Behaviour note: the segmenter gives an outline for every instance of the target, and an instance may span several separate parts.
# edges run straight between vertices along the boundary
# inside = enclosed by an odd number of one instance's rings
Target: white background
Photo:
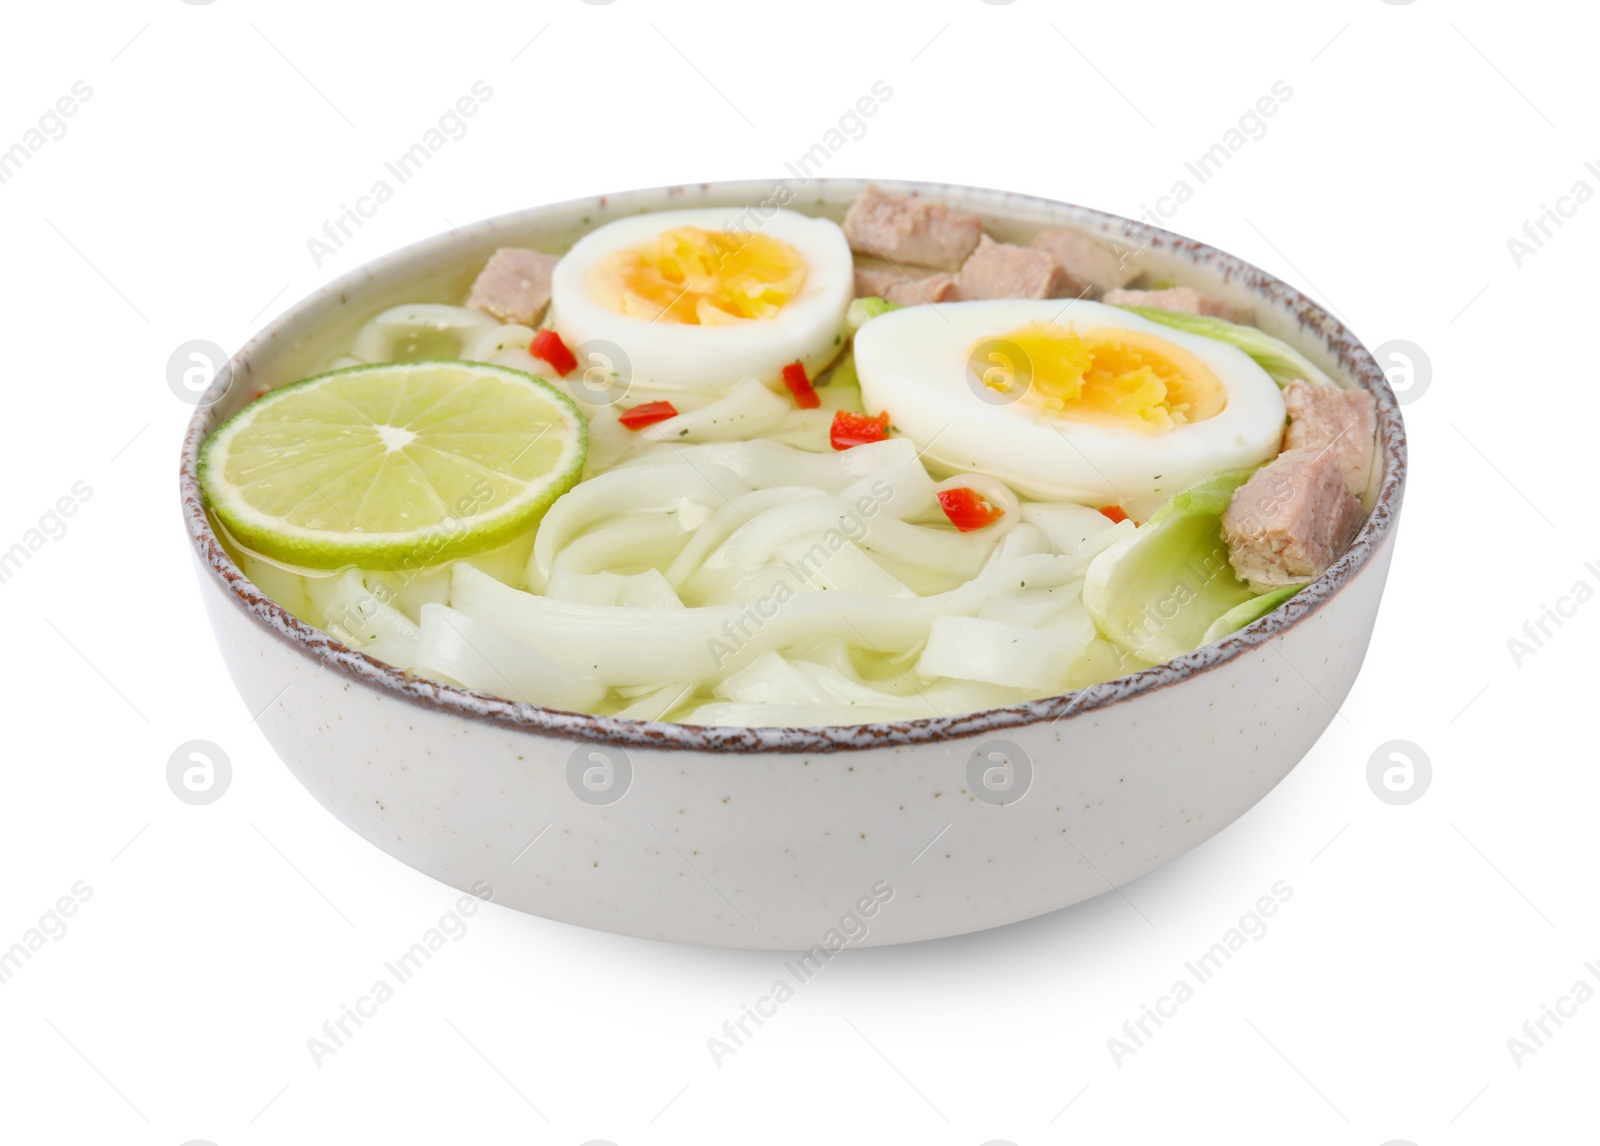
[[[1600,962],[1594,648],[1600,605],[1586,604],[1519,666],[1506,642],[1581,580],[1600,586],[1593,488],[1596,413],[1593,273],[1600,205],[1586,203],[1519,268],[1506,241],[1600,162],[1590,23],[1576,4],[1228,2],[1125,5],[941,0],[914,4],[590,3],[108,0],[7,10],[0,150],[81,79],[94,94],[0,191],[5,325],[2,550],[79,481],[93,494],[0,592],[7,675],[6,791],[0,815],[0,948],[15,941],[80,879],[93,895],[0,992],[0,1137],[8,1141],[178,1143],[861,1141],[1487,1143],[1592,1139],[1600,1000],[1586,1004],[1519,1066],[1506,1041]],[[316,285],[417,237],[522,206],[636,186],[781,174],[878,78],[895,94],[824,172],[1001,186],[1140,215],[1278,79],[1293,97],[1167,224],[1267,267],[1338,311],[1370,347],[1405,338],[1426,350],[1432,381],[1406,405],[1413,467],[1390,587],[1364,673],[1320,744],[1274,793],[1211,843],[1157,873],[1073,910],[980,935],[898,949],[850,950],[719,1068],[705,1042],[777,977],[781,956],[674,947],[577,930],[491,906],[336,1055],[315,1066],[305,1043],[456,899],[347,831],[311,800],[272,754],[227,680],[200,607],[176,507],[176,460],[188,408],[167,390],[164,363],[177,344],[202,337],[231,348]],[[449,147],[320,268],[305,244],[480,78],[495,94]],[[1294,890],[1269,927],[1135,1054],[1116,1063],[1106,1044],[1279,879]],[[233,786],[210,807],[180,803],[163,778],[173,748],[198,737],[226,748]],[[1433,783],[1416,803],[1391,807],[1367,787],[1368,757],[1392,739],[1412,741],[1432,760]]]

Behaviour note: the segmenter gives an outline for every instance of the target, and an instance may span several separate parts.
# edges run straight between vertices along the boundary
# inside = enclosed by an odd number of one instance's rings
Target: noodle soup
[[[220,531],[249,577],[301,619],[410,674],[513,700],[628,719],[706,725],[801,727],[912,720],[1002,707],[1121,677],[1224,638],[1281,605],[1338,559],[1371,506],[1375,459],[1372,399],[1339,386],[1293,348],[1255,328],[1237,303],[1142,278],[1136,260],[1089,236],[1058,228],[999,242],[977,217],[933,201],[867,190],[842,224],[786,212],[675,211],[618,219],[581,237],[563,254],[502,247],[458,304],[419,300],[374,314],[316,376],[266,395],[213,434],[202,452],[202,486]]]

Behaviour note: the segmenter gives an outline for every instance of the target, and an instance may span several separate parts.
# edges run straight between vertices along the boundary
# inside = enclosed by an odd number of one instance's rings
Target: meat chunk
[[[1338,460],[1331,451],[1304,448],[1285,451],[1236,490],[1220,521],[1234,571],[1258,592],[1314,579],[1329,567],[1345,549],[1358,528],[1364,512],[1347,485]]]
[[[908,282],[902,281],[891,286],[885,296],[888,300],[903,306],[943,302],[958,301],[962,298],[956,278],[946,273],[941,272],[928,277]]]
[[[1117,289],[1106,292],[1102,301],[1114,305],[1147,307],[1185,312],[1208,317],[1217,317],[1234,323],[1248,323],[1251,318],[1251,311],[1189,287],[1177,287],[1163,290],[1139,290]]]
[[[849,210],[843,226],[852,251],[897,263],[907,263],[950,271],[959,269],[978,243],[983,228],[979,215],[954,210],[945,204],[902,195],[892,195],[870,186]]]
[[[1123,287],[1139,274],[1138,268],[1125,265],[1111,248],[1085,233],[1065,228],[1053,228],[1036,235],[1029,245],[1053,255],[1066,274],[1077,282],[1071,294],[1097,299],[1103,292]]]
[[[855,297],[880,297],[902,306],[910,306],[928,303],[955,301],[961,297],[954,277],[943,272],[925,276],[909,275],[899,270],[858,267],[855,271]]]
[[[1289,420],[1285,438],[1285,449],[1313,448],[1326,449],[1337,458],[1350,490],[1359,497],[1367,487],[1374,454],[1376,422],[1374,398],[1364,390],[1348,389],[1293,380],[1284,387],[1283,394]]]
[[[557,257],[524,248],[499,248],[491,257],[471,288],[465,306],[481,311],[505,323],[535,326],[542,319],[551,299],[551,276]]]
[[[957,281],[962,299],[1040,299],[1072,297],[1083,287],[1065,273],[1054,257],[1044,250],[998,242],[983,234],[976,249],[961,268]]]

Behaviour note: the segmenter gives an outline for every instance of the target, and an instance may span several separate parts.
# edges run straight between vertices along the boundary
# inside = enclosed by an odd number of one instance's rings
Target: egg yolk
[[[980,343],[972,354],[988,363],[980,375],[984,385],[999,392],[1016,394],[1046,414],[1067,419],[1113,425],[1155,434],[1212,417],[1226,406],[1226,390],[1216,374],[1194,355],[1164,339],[1144,332],[1112,327],[1082,330],[1039,321]]]
[[[636,248],[614,252],[599,262],[589,276],[588,287],[594,298],[618,313],[647,320],[694,325],[718,325],[773,317],[800,292],[806,280],[807,264],[792,245],[761,233],[710,231],[686,225],[663,232],[652,241]]]

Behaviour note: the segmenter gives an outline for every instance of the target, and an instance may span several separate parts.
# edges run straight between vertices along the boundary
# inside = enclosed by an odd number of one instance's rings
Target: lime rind
[[[364,364],[318,375],[271,391],[240,411],[212,433],[201,448],[197,477],[210,508],[241,543],[277,561],[318,570],[354,567],[378,570],[418,568],[494,549],[532,528],[552,503],[580,480],[587,449],[587,422],[569,397],[543,379],[502,366],[455,360],[425,360],[404,363]],[[377,385],[341,394],[341,382],[375,372]],[[407,440],[395,449],[386,444],[385,431]],[[252,430],[260,442],[236,450]]]

